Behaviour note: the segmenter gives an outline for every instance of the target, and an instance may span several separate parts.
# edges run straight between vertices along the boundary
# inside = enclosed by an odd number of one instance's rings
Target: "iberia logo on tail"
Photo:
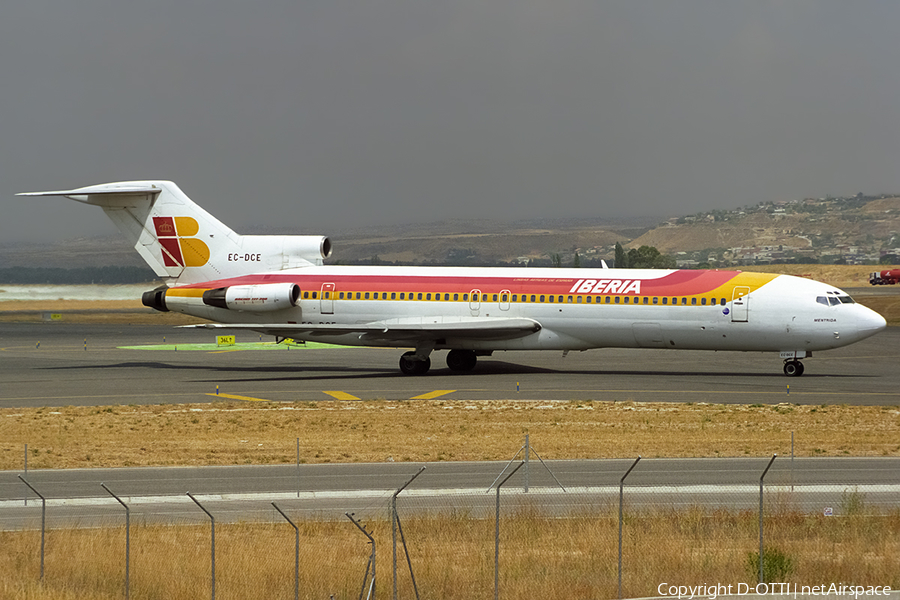
[[[158,240],[162,248],[163,261],[166,267],[197,267],[205,265],[208,261],[210,256],[209,247],[201,240],[195,237],[199,231],[199,223],[192,217],[153,217],[154,224]]]

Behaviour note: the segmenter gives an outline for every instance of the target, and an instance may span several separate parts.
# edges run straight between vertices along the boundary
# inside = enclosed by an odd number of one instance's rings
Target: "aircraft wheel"
[[[446,358],[446,361],[449,368],[454,371],[471,371],[476,365],[477,361],[477,357],[474,351],[470,350],[457,350],[450,350]]]
[[[430,368],[431,363],[430,358],[427,357],[423,360],[419,360],[414,358],[416,354],[413,350],[405,353],[400,357],[399,364],[401,372],[407,375],[424,375]]]
[[[784,363],[784,375],[792,377],[797,376],[801,376],[804,371],[804,367],[801,361],[793,360],[789,360]]]

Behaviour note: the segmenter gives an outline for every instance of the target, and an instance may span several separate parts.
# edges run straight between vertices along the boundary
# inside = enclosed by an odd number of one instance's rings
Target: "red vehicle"
[[[871,285],[892,285],[900,282],[900,269],[893,269],[889,270],[883,270],[879,272],[872,272],[870,275],[869,281]]]

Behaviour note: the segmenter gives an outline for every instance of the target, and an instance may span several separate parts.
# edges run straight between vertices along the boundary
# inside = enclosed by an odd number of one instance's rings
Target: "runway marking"
[[[338,400],[359,400],[361,399],[348,393],[341,391],[323,391],[323,393],[329,395]]]
[[[437,398],[441,396],[455,392],[456,390],[436,390],[431,392],[410,398],[416,400],[427,400]]]
[[[305,501],[333,499],[383,499],[390,496],[391,490],[372,489],[368,490],[324,490],[296,492],[283,492],[279,491],[209,494],[209,502],[255,501],[268,503],[274,499],[300,499]],[[641,488],[641,493],[649,495],[691,495],[727,497],[742,496],[751,502],[758,486],[750,484],[678,484],[669,486],[650,486]],[[421,498],[456,496],[461,497],[484,496],[484,488],[426,488],[405,490],[405,495]],[[78,498],[47,498],[47,505],[58,507],[83,506],[119,506],[114,498],[107,497],[82,497]],[[847,492],[847,484],[826,484],[798,485],[794,486],[793,493],[814,496]],[[192,504],[191,500],[185,496],[179,495],[143,496],[137,495],[126,498],[130,504]],[[618,494],[619,486],[578,486],[569,488],[566,495],[613,496]],[[900,484],[862,484],[854,487],[854,491],[864,494],[896,494],[900,489]],[[527,494],[520,488],[512,487],[505,493],[522,497],[551,496],[562,495],[557,487],[532,487]],[[22,507],[22,499],[0,500],[0,509]],[[792,487],[788,485],[769,485],[769,490],[775,492],[787,492]],[[687,505],[696,506],[696,501],[691,499]]]
[[[243,401],[256,402],[269,402],[270,400],[230,394],[220,393],[216,394],[212,393],[207,393],[206,396],[218,397],[237,400]]]

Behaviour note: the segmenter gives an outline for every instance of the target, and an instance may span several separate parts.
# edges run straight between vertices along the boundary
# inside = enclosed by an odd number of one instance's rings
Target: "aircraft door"
[[[510,301],[511,293],[509,289],[505,289],[500,291],[500,301],[499,306],[500,310],[504,311],[508,311],[510,307]]]
[[[633,333],[637,346],[643,348],[660,348],[665,347],[662,331],[659,323],[639,322],[633,324]]]
[[[333,314],[333,304],[335,288],[335,283],[323,283],[321,288],[320,299],[320,310],[321,314]]]
[[[481,297],[481,290],[477,289],[470,290],[469,302],[469,306],[472,316],[478,316],[480,311]]]
[[[748,322],[749,294],[750,288],[745,286],[739,286],[734,288],[733,292],[731,316],[732,316],[732,322]]]

